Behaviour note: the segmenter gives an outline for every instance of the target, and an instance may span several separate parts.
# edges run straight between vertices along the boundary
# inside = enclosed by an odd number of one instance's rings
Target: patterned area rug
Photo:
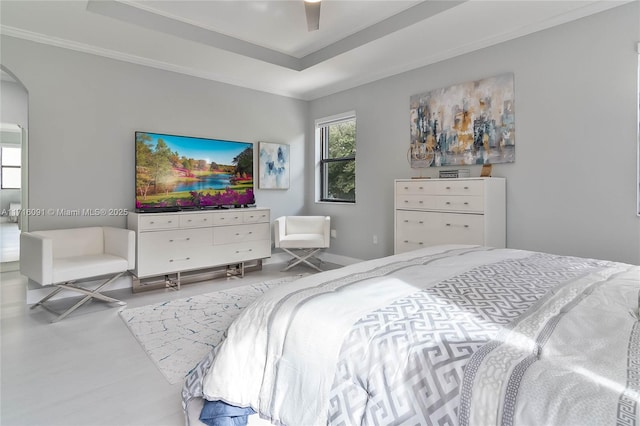
[[[298,275],[244,286],[131,309],[122,309],[120,316],[153,361],[171,384],[180,383],[194,366],[221,341],[227,328],[246,306],[272,287],[298,279],[302,275]]]

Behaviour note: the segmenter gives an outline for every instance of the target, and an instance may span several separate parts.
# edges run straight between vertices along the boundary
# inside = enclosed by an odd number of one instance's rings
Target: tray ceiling
[[[295,98],[310,100],[522,36],[627,3],[632,0],[572,0],[564,1],[532,0],[407,1],[403,0],[323,0],[321,5],[320,30],[308,32],[302,0],[245,1],[241,0],[210,1],[170,0],[123,1],[107,0],[33,1],[3,0],[0,4],[0,32],[6,35],[113,58]]]

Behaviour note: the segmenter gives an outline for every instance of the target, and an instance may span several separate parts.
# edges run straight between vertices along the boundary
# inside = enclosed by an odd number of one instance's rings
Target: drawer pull
[[[154,224],[155,222],[154,221],[150,221],[150,224]]]
[[[451,204],[451,202],[447,202],[444,204],[449,205]]]
[[[187,257],[183,259],[170,259],[169,262],[180,261],[189,261],[190,259],[190,257]]]
[[[470,188],[467,186],[465,186],[464,189],[467,190]]]
[[[449,186],[447,186],[446,189],[449,190],[452,188]]]
[[[418,242],[412,242],[408,240],[404,240],[404,243],[407,244],[414,244],[423,245],[424,243],[422,241]]]
[[[421,186],[420,185],[419,189],[422,190],[425,188]]]
[[[190,237],[187,237],[182,240],[186,241],[190,241]],[[168,241],[171,243],[176,241],[177,240],[171,239]]]
[[[423,204],[423,200],[419,200],[419,204]]]
[[[236,250],[236,254],[238,254],[244,252],[252,252],[252,249],[248,249],[246,250]]]
[[[469,205],[469,203],[467,202],[462,203],[465,205]]]

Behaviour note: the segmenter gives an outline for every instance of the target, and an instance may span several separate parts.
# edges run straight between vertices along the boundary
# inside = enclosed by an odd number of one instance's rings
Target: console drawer
[[[270,216],[268,211],[261,210],[263,211],[258,211],[244,212],[243,217],[243,223],[270,223]]]
[[[255,223],[257,224],[240,225],[228,227],[219,227],[214,229],[214,244],[228,244],[247,241],[268,240],[270,241],[270,225],[267,223]]]
[[[190,213],[188,214],[183,214],[179,216],[180,227],[184,228],[201,227],[205,227],[213,225],[213,219],[211,213]]]
[[[174,215],[164,215],[158,214],[148,213],[145,215],[141,215],[139,218],[139,227],[140,231],[156,230],[161,229],[170,229],[179,227],[179,218]]]
[[[218,213],[213,216],[213,223],[215,226],[219,226],[239,224],[243,224],[243,217],[244,213],[239,211],[229,211],[227,212]]]

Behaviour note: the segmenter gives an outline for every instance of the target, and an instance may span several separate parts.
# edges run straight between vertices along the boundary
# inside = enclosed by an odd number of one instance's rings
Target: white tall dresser
[[[506,217],[505,178],[488,177],[484,178],[414,179],[396,179],[395,184],[395,236],[394,250],[396,254],[423,247],[441,244],[475,244],[501,248],[506,247]]]

